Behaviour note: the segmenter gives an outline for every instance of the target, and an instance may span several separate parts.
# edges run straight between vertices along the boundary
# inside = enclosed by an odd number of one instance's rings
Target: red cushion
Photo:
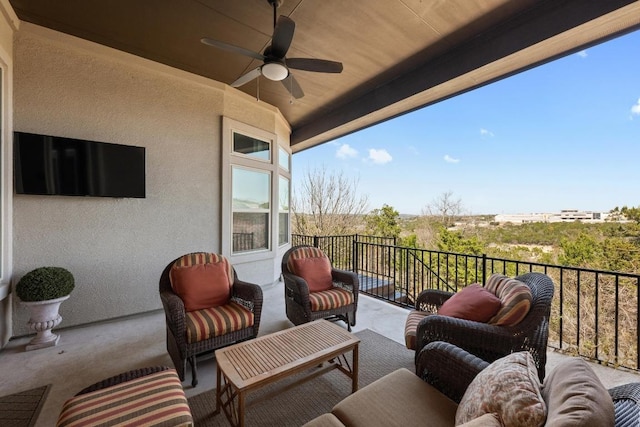
[[[333,284],[331,272],[331,265],[329,259],[326,257],[313,257],[309,258],[305,258],[293,259],[294,268],[295,274],[301,277],[307,282],[310,292],[318,292],[327,290],[332,288]]]
[[[171,284],[174,290],[184,302],[186,311],[192,311],[219,306],[227,303],[231,294],[231,289],[226,269],[225,263],[221,262],[216,263],[198,264],[182,267],[174,266],[170,274]]]
[[[446,301],[438,310],[438,314],[458,318],[480,322],[486,322],[490,319],[497,313],[501,306],[501,300],[478,284],[472,284],[458,292]]]

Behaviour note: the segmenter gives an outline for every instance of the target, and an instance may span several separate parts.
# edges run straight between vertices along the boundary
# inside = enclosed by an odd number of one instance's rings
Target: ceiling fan
[[[342,63],[333,61],[311,58],[286,58],[286,54],[292,41],[295,29],[295,22],[291,19],[282,15],[276,19],[276,8],[281,4],[281,0],[267,0],[273,8],[274,29],[271,44],[267,46],[263,54],[256,52],[221,41],[208,38],[202,38],[201,43],[263,61],[262,65],[244,74],[231,84],[232,87],[239,87],[262,75],[271,81],[282,81],[284,86],[291,94],[296,99],[304,97],[304,93],[289,69],[295,69],[307,71],[329,73],[340,73],[343,69]]]

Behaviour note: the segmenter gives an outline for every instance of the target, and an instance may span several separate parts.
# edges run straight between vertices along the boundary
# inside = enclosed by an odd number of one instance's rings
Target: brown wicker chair
[[[296,325],[319,319],[342,320],[346,323],[349,331],[356,323],[356,316],[359,288],[359,279],[355,273],[331,267],[333,286],[332,291],[336,289],[347,291],[352,301],[344,305],[334,306],[327,309],[313,310],[311,299],[322,292],[311,294],[307,282],[301,277],[294,274],[291,261],[302,253],[311,256],[326,256],[320,249],[310,246],[301,245],[290,248],[283,256],[281,265],[284,282],[286,312],[287,318]]]
[[[166,332],[167,348],[181,381],[185,379],[186,362],[188,361],[192,369],[192,387],[197,386],[197,379],[196,356],[206,353],[211,353],[216,349],[238,342],[254,338],[258,335],[263,301],[263,294],[260,286],[239,280],[234,268],[230,266],[233,282],[230,301],[238,304],[253,313],[253,324],[241,329],[217,336],[211,334],[207,337],[193,342],[188,337],[187,331],[189,327],[188,317],[183,301],[173,290],[170,280],[170,272],[175,263],[188,258],[206,259],[206,261],[197,261],[192,263],[199,263],[212,262],[210,256],[214,259],[224,259],[219,255],[201,252],[197,252],[182,256],[169,263],[162,273],[159,282],[159,290],[166,317]]]
[[[450,343],[435,341],[428,344],[416,355],[416,374],[421,378],[442,392],[455,402],[460,402],[466,390],[477,374],[488,366],[488,362]],[[611,388],[608,391],[613,401],[615,412],[615,427],[640,427],[640,382],[633,382]]]
[[[424,317],[418,325],[416,333],[416,358],[423,347],[433,341],[444,341],[455,345],[477,356],[486,361],[491,362],[513,352],[528,350],[532,355],[538,369],[540,380],[544,379],[547,353],[549,319],[554,290],[553,282],[547,275],[540,273],[529,273],[516,277],[530,288],[532,295],[531,307],[525,318],[515,326],[500,326],[445,316],[437,315],[437,310],[453,293],[436,290],[425,290],[416,299],[416,309],[433,314]]]

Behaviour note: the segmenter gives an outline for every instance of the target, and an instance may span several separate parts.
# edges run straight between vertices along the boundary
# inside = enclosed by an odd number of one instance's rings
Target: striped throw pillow
[[[514,326],[521,322],[526,316],[530,309],[532,301],[532,296],[531,291],[527,285],[519,280],[513,279],[501,274],[493,274],[488,280],[485,288],[495,294],[501,301],[501,307],[495,316],[492,317],[487,323],[500,326]]]

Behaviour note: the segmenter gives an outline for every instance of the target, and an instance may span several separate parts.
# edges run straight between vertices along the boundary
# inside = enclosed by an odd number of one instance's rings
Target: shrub
[[[16,292],[18,297],[23,301],[42,301],[60,298],[69,295],[74,288],[74,276],[67,270],[60,267],[41,267],[31,271],[22,277],[16,286]]]

